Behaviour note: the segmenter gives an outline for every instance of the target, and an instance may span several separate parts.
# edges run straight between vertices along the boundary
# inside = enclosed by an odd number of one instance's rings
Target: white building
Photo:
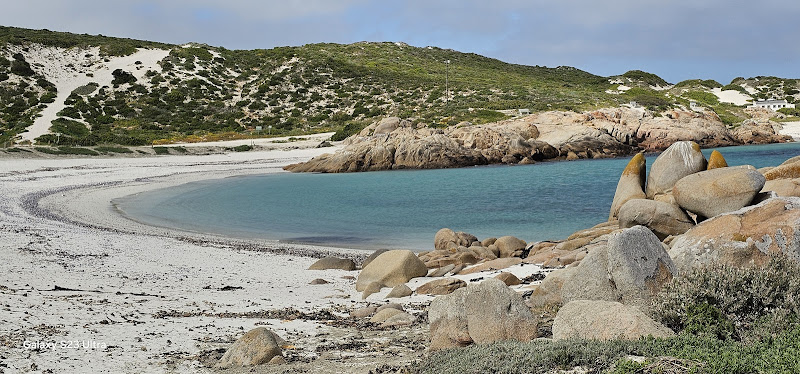
[[[749,108],[764,108],[769,109],[775,111],[782,108],[795,108],[795,104],[791,104],[784,100],[779,100],[771,99],[769,100],[759,100],[754,102]]]

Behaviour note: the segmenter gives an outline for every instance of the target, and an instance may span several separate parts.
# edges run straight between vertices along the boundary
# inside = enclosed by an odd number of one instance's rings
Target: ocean
[[[512,235],[527,241],[557,240],[606,220],[619,177],[630,158],[611,159],[544,162],[531,165],[469,167],[456,169],[412,170],[342,174],[301,174],[285,173],[245,176],[197,182],[125,197],[114,202],[119,210],[130,218],[150,225],[243,238],[254,238],[372,250],[381,248],[423,250],[432,250],[435,232],[444,227],[475,234],[479,239]],[[731,165],[775,166],[789,158],[800,154],[800,143],[717,148]],[[648,168],[658,155],[647,155]],[[712,149],[704,151],[707,158]]]

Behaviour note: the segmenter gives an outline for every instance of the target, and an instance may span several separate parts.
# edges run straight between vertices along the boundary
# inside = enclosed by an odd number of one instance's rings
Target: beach
[[[137,224],[116,213],[110,203],[111,199],[155,188],[164,188],[196,180],[242,175],[281,172],[284,165],[313,157],[332,149],[290,149],[291,143],[283,149],[197,156],[165,156],[142,158],[65,158],[0,160],[0,211],[3,236],[0,245],[4,260],[0,265],[0,289],[3,312],[0,321],[0,350],[9,371],[145,372],[207,372],[199,353],[225,347],[257,323],[265,324],[289,340],[297,342],[298,336],[315,336],[320,324],[262,312],[292,309],[308,311],[348,306],[354,298],[353,280],[341,277],[358,273],[339,270],[312,272],[304,270],[318,257],[331,254],[353,257],[366,256],[359,251],[264,242],[251,242],[177,232]],[[227,318],[226,313],[271,316],[275,318]],[[311,287],[307,283],[316,278],[324,278],[330,283]]]
[[[368,372],[381,365],[406,365],[419,357],[427,344],[427,324],[421,322],[408,327],[380,329],[348,316],[351,310],[367,305],[382,305],[390,288],[364,299],[354,286],[358,271],[330,270],[314,271],[306,270],[318,257],[333,256],[362,260],[370,251],[282,243],[262,240],[245,240],[143,225],[116,212],[111,200],[141,192],[202,180],[257,174],[282,173],[285,165],[333,151],[337,148],[314,148],[319,138],[289,143],[274,143],[266,150],[190,155],[97,158],[79,157],[0,158],[0,223],[3,233],[0,246],[4,260],[0,264],[0,308],[0,357],[10,371],[49,372],[214,372],[213,365],[237,338],[254,327],[267,326],[293,345],[283,351],[293,368],[313,368],[314,372]],[[399,300],[407,310],[424,318],[424,309],[433,296],[415,295]],[[534,264],[512,270],[521,278],[540,270]],[[258,372],[281,372],[284,365],[258,366]],[[432,279],[424,276],[408,282],[412,290]],[[327,284],[309,285],[314,279],[324,279]],[[458,276],[469,281],[474,275]],[[480,275],[494,276],[497,271]]]

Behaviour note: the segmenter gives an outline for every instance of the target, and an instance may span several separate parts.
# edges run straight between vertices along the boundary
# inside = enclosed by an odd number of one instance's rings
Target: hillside
[[[259,50],[232,50],[193,43],[180,46],[127,39],[0,27],[0,144],[9,145],[9,140],[76,145],[116,144],[133,145],[271,135],[290,135],[344,129],[354,132],[380,118],[391,116],[411,118],[437,128],[465,121],[476,123],[494,122],[509,117],[504,113],[524,107],[535,112],[550,110],[583,111],[636,102],[655,112],[677,107],[688,108],[691,99],[717,112],[723,121],[734,126],[749,116],[738,106],[720,103],[706,96],[714,88],[695,83],[671,85],[655,75],[635,70],[616,77],[601,77],[570,67],[551,68],[510,64],[482,56],[432,47],[419,48],[400,43],[315,44]],[[798,81],[777,79],[782,83],[762,85],[759,78],[736,83],[752,97],[793,97]]]

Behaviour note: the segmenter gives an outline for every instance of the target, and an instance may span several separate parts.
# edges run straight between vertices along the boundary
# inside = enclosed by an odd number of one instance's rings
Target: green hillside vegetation
[[[532,111],[561,110],[583,111],[635,101],[656,112],[688,104],[687,92],[705,91],[722,85],[713,81],[694,80],[682,82],[668,90],[653,90],[654,86],[669,87],[668,83],[656,75],[637,69],[618,76],[634,89],[616,93],[609,79],[569,67],[552,68],[511,64],[478,55],[431,47],[419,48],[400,43],[309,44],[305,46],[250,50],[232,50],[200,44],[178,46],[128,39],[6,27],[0,27],[0,143],[7,141],[30,125],[39,111],[56,97],[55,86],[36,73],[38,67],[25,60],[24,52],[32,43],[61,48],[99,47],[103,56],[131,55],[138,48],[160,48],[169,50],[169,55],[159,62],[160,69],[147,70],[139,80],[130,71],[114,70],[112,84],[105,87],[93,82],[72,91],[52,130],[63,135],[48,134],[37,140],[43,143],[88,146],[100,144],[145,145],[184,141],[218,140],[263,136],[290,136],[308,133],[361,128],[380,118],[393,115],[440,127],[465,121],[484,123],[508,118],[500,110],[528,109]],[[717,103],[713,107],[730,125],[744,119],[741,113]],[[788,83],[778,85],[784,96],[795,94]],[[731,82],[741,88],[744,82]]]

